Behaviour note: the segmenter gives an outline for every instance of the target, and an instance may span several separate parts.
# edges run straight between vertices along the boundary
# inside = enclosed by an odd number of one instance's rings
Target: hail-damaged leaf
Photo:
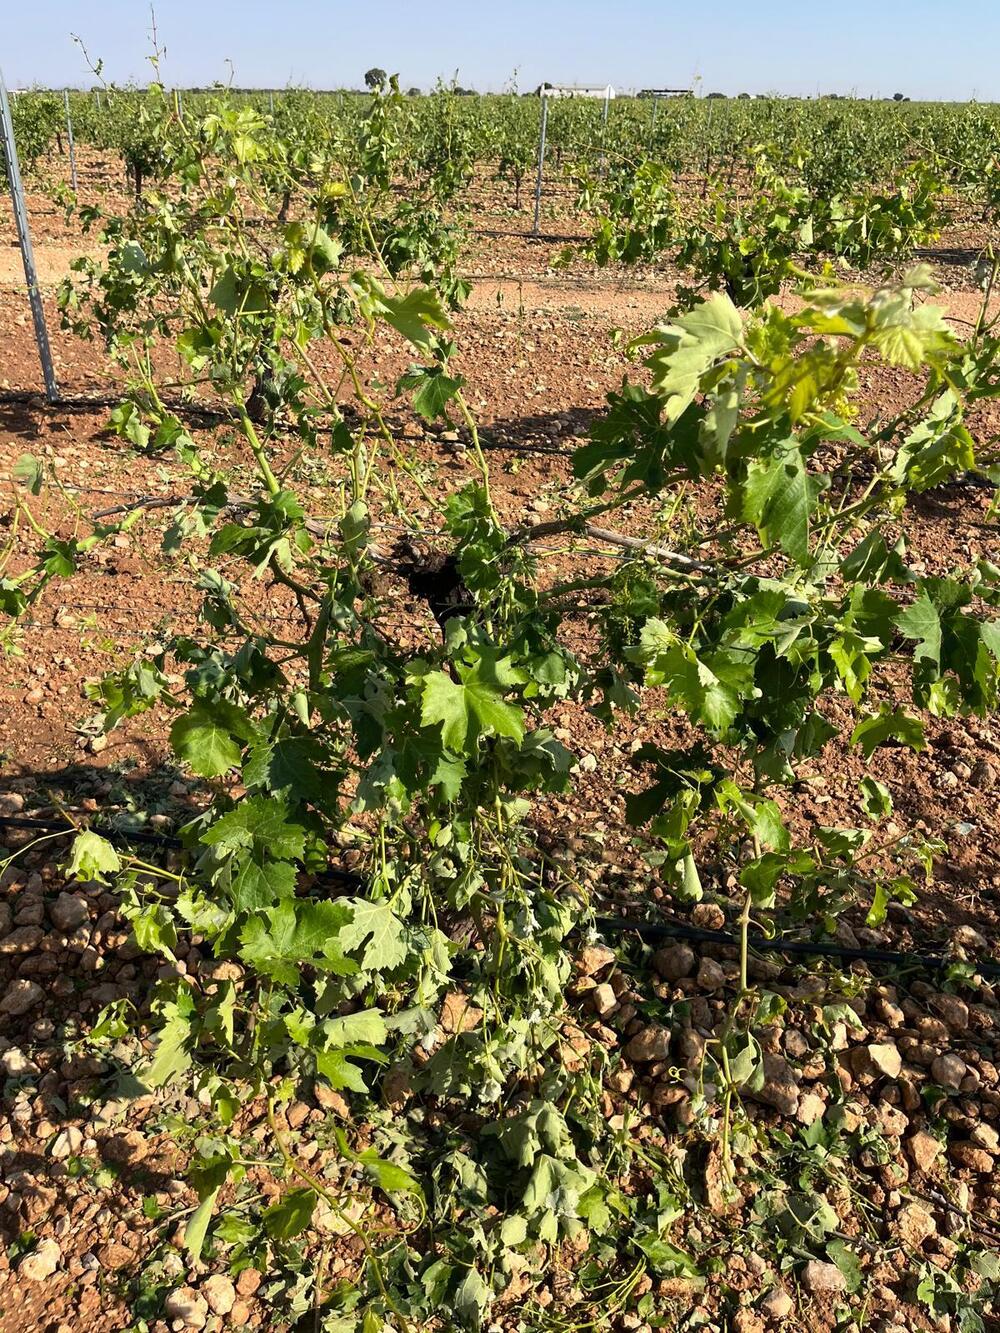
[[[290,821],[287,802],[282,798],[258,795],[246,798],[234,809],[221,816],[201,837],[201,842],[216,849],[219,854],[231,853],[241,848],[251,848],[276,859],[302,859],[305,846],[305,831],[303,827]]]
[[[340,932],[340,945],[345,952],[352,953],[362,949],[360,964],[364,971],[389,971],[406,960],[408,947],[403,924],[385,901],[356,898],[347,900],[352,912],[352,919]]]
[[[753,459],[749,465],[743,491],[743,516],[756,527],[765,546],[777,545],[800,565],[808,565],[810,521],[816,485],[808,476],[799,443],[793,436],[775,444],[767,456]]]
[[[739,311],[726,294],[716,293],[670,324],[660,327],[650,338],[659,344],[645,363],[652,373],[654,389],[664,398],[664,418],[669,423],[676,422],[693,401],[701,386],[702,377],[722,358],[741,348],[743,332]]]
[[[883,706],[879,713],[866,718],[856,725],[851,737],[851,745],[860,745],[867,760],[880,745],[892,742],[903,744],[916,751],[926,748],[923,726],[919,719],[900,710]]]
[[[527,673],[514,666],[511,659],[484,652],[471,662],[459,661],[454,665],[458,680],[442,670],[428,672],[421,680],[421,724],[426,727],[440,726],[444,745],[455,754],[467,753],[479,737],[494,735],[510,738],[520,744],[524,738],[524,722],[522,708],[503,699],[503,690],[526,683]]]
[[[297,984],[301,966],[308,965],[318,970],[348,976],[357,971],[357,964],[344,956],[340,939],[341,932],[351,919],[351,909],[341,904],[329,902],[307,902],[299,900],[284,902],[247,922],[240,935],[240,957],[263,975],[290,986]]]

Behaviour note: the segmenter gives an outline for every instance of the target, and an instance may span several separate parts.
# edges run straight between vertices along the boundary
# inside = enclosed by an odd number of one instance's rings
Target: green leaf
[[[220,817],[201,837],[201,842],[217,849],[220,854],[231,853],[241,848],[250,848],[278,859],[302,859],[305,849],[305,831],[303,827],[289,821],[287,802],[281,798],[258,795],[244,798],[236,808]]]
[[[258,861],[250,857],[241,866],[232,883],[230,894],[234,910],[238,913],[251,913],[271,906],[278,901],[294,896],[298,873],[295,866],[287,862]]]
[[[318,1074],[327,1079],[331,1087],[337,1090],[349,1090],[364,1094],[370,1091],[359,1067],[348,1058],[348,1053],[342,1050],[316,1052],[316,1065]]]
[[[492,1300],[491,1290],[476,1268],[471,1267],[459,1285],[451,1302],[454,1312],[464,1326],[477,1332],[482,1326],[483,1317]]]
[[[460,679],[456,681],[444,671],[433,671],[423,677],[421,723],[426,727],[441,725],[444,746],[460,756],[479,736],[496,735],[508,737],[520,744],[524,738],[523,710],[503,699],[501,689],[525,681],[525,673],[514,670],[508,658],[491,659],[484,655],[471,665],[459,662],[455,667]]]
[[[261,1216],[266,1233],[275,1240],[287,1241],[303,1233],[310,1225],[318,1197],[312,1189],[304,1188],[295,1188],[288,1191],[281,1200],[264,1210]]]
[[[917,660],[928,660],[939,667],[941,662],[942,626],[940,612],[924,589],[913,603],[896,617],[896,625],[906,637],[918,641],[914,653]]]
[[[430,352],[433,346],[433,335],[431,330],[446,331],[450,328],[450,321],[438,295],[430,289],[417,287],[401,298],[383,294],[378,297],[382,313],[386,321],[421,351]]]
[[[434,365],[429,367],[415,367],[399,379],[396,392],[413,391],[412,403],[415,411],[428,422],[447,418],[447,407],[465,385],[465,378],[449,376],[441,366]]]
[[[349,899],[353,919],[340,931],[341,948],[346,952],[355,952],[364,945],[360,966],[366,971],[386,971],[396,967],[406,959],[408,950],[402,922],[393,912],[385,900]]]
[[[347,1046],[357,1043],[370,1043],[378,1046],[386,1041],[387,1031],[384,1018],[378,1009],[369,1009],[344,1016],[327,1020],[321,1026],[322,1039],[326,1048]]]
[[[856,725],[851,737],[851,745],[860,745],[867,760],[877,747],[889,741],[898,741],[917,751],[926,748],[923,725],[918,718],[912,716],[899,709],[892,709],[884,705],[878,714],[868,717]]]
[[[284,901],[266,914],[253,917],[245,926],[241,934],[240,957],[264,975],[287,985],[296,985],[300,966],[308,964],[320,970],[347,976],[357,971],[357,964],[343,956],[339,934],[351,918],[350,909],[339,903]]]
[[[190,1067],[191,1057],[188,1046],[192,1036],[192,1021],[195,1001],[189,990],[183,989],[178,982],[174,992],[174,998],[162,1005],[163,1024],[159,1031],[157,1047],[152,1061],[138,1071],[139,1080],[148,1088],[162,1087]]]
[[[841,1238],[834,1238],[826,1243],[827,1254],[846,1279],[847,1291],[854,1294],[860,1289],[862,1282],[862,1270],[859,1258]]]
[[[690,1256],[667,1240],[654,1233],[650,1233],[636,1238],[635,1244],[646,1256],[653,1269],[662,1275],[670,1277],[689,1277],[696,1276],[698,1271]]]
[[[891,794],[886,786],[873,777],[867,776],[859,783],[862,808],[869,817],[874,819],[885,817],[893,812],[893,804]]]
[[[729,297],[722,293],[716,293],[677,319],[674,324],[661,327],[654,335],[661,345],[646,362],[653,375],[653,387],[664,397],[664,418],[669,423],[676,422],[694,399],[700,387],[702,378],[719,359],[739,349],[742,344],[743,329],[739,312]]]
[[[196,1264],[201,1256],[209,1224],[213,1215],[220,1187],[215,1189],[204,1198],[189,1219],[184,1229],[184,1248],[191,1262]]]
[[[171,745],[178,756],[187,762],[195,773],[203,777],[217,777],[240,765],[243,750],[237,737],[246,737],[249,731],[249,721],[242,711],[221,701],[211,703],[199,700],[189,712],[175,721],[170,732]]]
[[[745,519],[755,525],[765,546],[778,545],[799,564],[806,565],[809,560],[809,526],[812,504],[812,491],[799,444],[794,438],[787,438],[767,458],[755,458],[749,465],[743,491]]]
[[[33,496],[40,495],[44,480],[44,469],[40,460],[33,455],[25,453],[19,456],[14,465],[11,472],[11,477],[14,482],[27,487]]]
[[[421,1190],[413,1175],[406,1168],[379,1157],[372,1148],[359,1155],[357,1160],[364,1165],[365,1169],[371,1176],[378,1187],[387,1193],[403,1192],[420,1194]]]
[[[107,882],[106,876],[118,873],[121,867],[120,858],[112,844],[94,832],[87,831],[77,835],[73,840],[70,857],[66,867],[67,878],[85,881]]]
[[[131,913],[129,917],[138,947],[145,953],[160,953],[173,959],[177,945],[177,934],[175,922],[168,908],[159,904],[144,904],[137,912]]]

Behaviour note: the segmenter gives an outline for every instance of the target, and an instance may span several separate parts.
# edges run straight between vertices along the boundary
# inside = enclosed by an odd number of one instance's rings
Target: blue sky
[[[917,98],[1000,100],[1000,0],[755,0],[723,0],[693,5],[690,0],[422,0],[159,0],[156,10],[161,45],[166,46],[165,80],[182,86],[229,78],[229,59],[238,85],[360,86],[364,71],[374,64],[399,73],[404,86],[430,86],[439,75],[484,90],[500,90],[516,74],[522,91],[541,82],[611,82],[622,88],[699,84],[701,91],[741,92],[904,94]],[[81,35],[93,57],[103,59],[107,78],[120,81],[148,76],[149,10],[144,0],[6,0],[0,60],[8,85],[88,85],[91,77],[70,33]]]

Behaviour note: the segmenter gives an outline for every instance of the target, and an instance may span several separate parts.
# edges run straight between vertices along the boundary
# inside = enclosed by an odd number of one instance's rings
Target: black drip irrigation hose
[[[940,955],[886,950],[843,945],[829,941],[796,940],[752,934],[748,938],[748,948],[757,953],[776,953],[794,957],[825,957],[895,966],[901,968],[941,971],[953,965],[959,960]],[[739,949],[741,940],[730,932],[695,927],[673,922],[646,922],[633,919],[600,916],[595,919],[595,930],[606,935],[617,936],[633,933],[643,940],[652,942],[675,939]],[[131,843],[177,849],[184,845],[181,839],[168,835],[139,830],[97,829],[101,836],[112,842],[124,844]],[[82,831],[74,825],[52,820],[0,816],[0,827],[68,835]],[[330,878],[359,887],[363,884],[363,878],[353,872],[330,868],[317,878]],[[984,978],[1000,979],[1000,963],[972,959],[970,965]]]
[[[109,841],[115,843],[131,843],[177,849],[183,845],[180,839],[166,835],[142,830],[92,829],[67,822],[41,819],[0,816],[0,828],[8,827],[19,830],[69,835],[91,830]]]
[[[828,941],[789,940],[781,937],[770,938],[759,934],[752,934],[747,938],[750,951],[780,953],[788,956],[825,957],[884,964],[913,969],[944,970],[959,961],[942,955],[930,955],[842,945]],[[676,939],[715,944],[736,949],[740,947],[740,939],[729,932],[692,927],[679,923],[637,921],[626,918],[598,917],[595,922],[596,930],[613,936],[633,932],[644,940],[653,941]],[[970,964],[981,976],[1000,979],[1000,964],[982,960],[972,960]]]

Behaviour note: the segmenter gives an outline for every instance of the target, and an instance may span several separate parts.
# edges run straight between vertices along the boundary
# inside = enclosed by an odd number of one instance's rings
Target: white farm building
[[[591,99],[604,101],[613,100],[616,96],[615,89],[610,85],[601,86],[579,85],[570,85],[542,83],[536,92],[536,96],[544,96],[551,99],[572,98]]]

